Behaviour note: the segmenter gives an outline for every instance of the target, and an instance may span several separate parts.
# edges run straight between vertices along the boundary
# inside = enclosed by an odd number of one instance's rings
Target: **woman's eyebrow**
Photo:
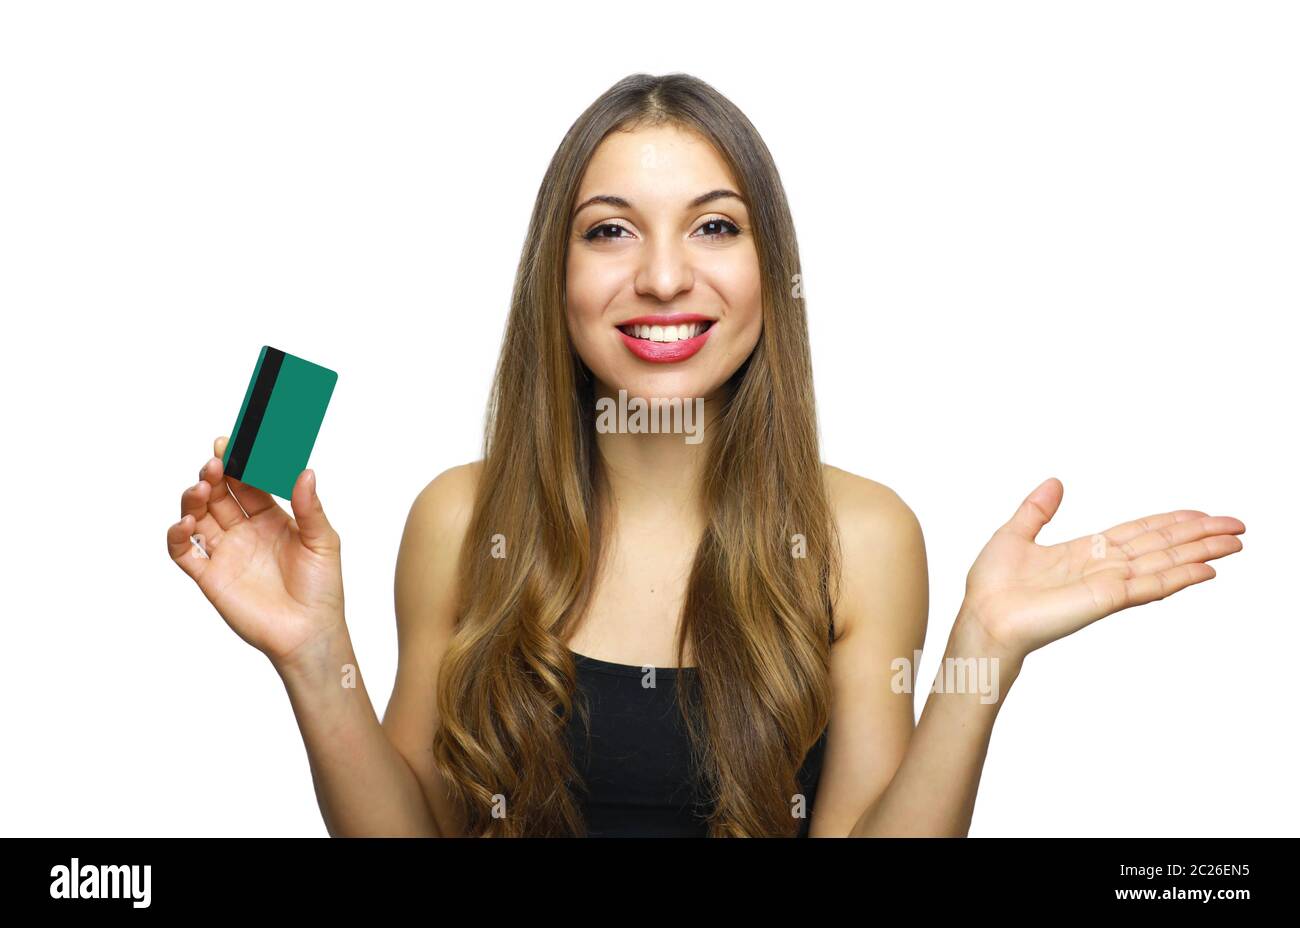
[[[624,198],[613,195],[597,195],[589,198],[579,205],[574,211],[571,218],[575,218],[580,211],[588,206],[600,203],[615,207],[629,209],[633,207],[632,203]],[[700,195],[688,203],[686,209],[695,208],[716,200],[724,198],[734,198],[746,205],[744,198],[734,191],[725,189],[716,189]]]

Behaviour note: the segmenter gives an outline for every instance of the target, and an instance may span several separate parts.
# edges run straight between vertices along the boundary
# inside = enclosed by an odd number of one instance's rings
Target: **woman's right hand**
[[[315,643],[344,628],[344,605],[339,536],[328,522],[316,491],[314,472],[305,469],[294,484],[291,502],[294,518],[289,517],[270,494],[223,475],[222,459],[227,439],[221,436],[214,443],[214,456],[201,469],[199,482],[181,494],[181,520],[167,529],[168,550],[173,561],[192,578],[230,627],[244,640],[267,655],[278,670],[291,664]],[[196,534],[209,555],[205,559],[190,540]]]

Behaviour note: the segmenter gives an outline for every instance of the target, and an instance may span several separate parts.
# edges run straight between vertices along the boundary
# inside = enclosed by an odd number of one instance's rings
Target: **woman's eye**
[[[630,231],[621,225],[614,223],[601,223],[583,234],[583,238],[587,241],[610,240],[626,239],[631,237]],[[737,225],[725,219],[719,218],[705,221],[697,231],[704,230],[702,235],[697,236],[709,239],[716,239],[733,236],[740,234],[740,230]]]
[[[583,238],[588,241],[603,239],[617,239],[627,237],[616,233],[628,231],[624,227],[611,223],[604,223],[594,227],[584,234]],[[603,230],[612,230],[616,234],[608,235],[604,235],[598,234]]]
[[[738,235],[740,231],[739,227],[727,220],[718,218],[707,221],[700,226],[700,229],[710,230],[702,236],[706,238],[717,238]]]

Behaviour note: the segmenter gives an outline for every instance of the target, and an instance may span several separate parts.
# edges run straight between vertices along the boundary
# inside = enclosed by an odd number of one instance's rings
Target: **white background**
[[[1120,613],[1030,656],[994,730],[971,835],[1296,835],[1295,369],[1298,279],[1300,29],[1293,5],[1260,3],[772,4],[523,4],[53,3],[4,5],[0,20],[0,301],[3,310],[4,486],[0,835],[324,835],[303,747],[283,686],[264,657],[238,639],[166,554],[164,534],[217,435],[230,432],[260,345],[272,344],[341,372],[312,460],[327,511],[342,535],[349,624],[367,684],[382,714],[396,667],[393,564],[410,501],[437,472],[479,457],[483,412],[527,220],[546,164],[571,122],[606,88],[630,72],[691,72],[726,93],[760,129],[780,168],[799,230],[826,461],[892,486],[920,517],[928,542],[933,607],[921,679],[932,680],[974,555],[1029,491],[1048,475],[1065,482],[1064,504],[1039,541],[1058,542],[1138,516],[1187,506],[1245,521],[1245,552],[1215,563],[1220,576],[1159,603]]]

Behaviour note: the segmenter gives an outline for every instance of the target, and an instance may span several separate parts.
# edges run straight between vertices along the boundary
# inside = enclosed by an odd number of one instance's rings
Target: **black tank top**
[[[707,810],[698,799],[698,780],[691,764],[689,736],[676,702],[678,675],[695,673],[697,668],[655,668],[655,687],[642,686],[646,673],[640,666],[617,664],[570,651],[575,661],[578,688],[589,706],[590,739],[576,706],[568,725],[568,737],[578,775],[585,784],[574,793],[586,820],[589,837],[707,837]],[[806,802],[797,837],[807,837],[829,729],[825,730],[806,756],[797,777]]]

